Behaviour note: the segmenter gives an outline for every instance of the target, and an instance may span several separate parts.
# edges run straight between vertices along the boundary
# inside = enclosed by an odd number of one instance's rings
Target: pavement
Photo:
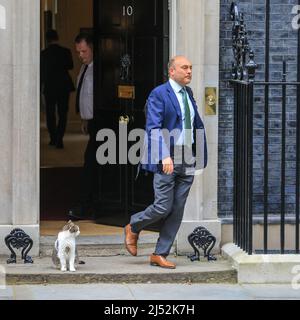
[[[50,257],[35,258],[32,265],[24,264],[19,259],[16,265],[6,265],[6,257],[0,257],[0,300],[102,300],[105,305],[109,301],[135,301],[139,300],[154,301],[222,300],[300,300],[300,285],[294,287],[290,284],[250,285],[241,285],[237,283],[237,274],[228,261],[220,257],[215,261],[209,262],[202,257],[200,261],[191,262],[187,257],[170,255],[169,259],[177,264],[177,268],[173,270],[164,269],[149,265],[149,255],[134,257],[128,255],[81,257],[85,261],[85,265],[79,265],[76,272],[62,272],[54,268]]]
[[[83,284],[43,285],[31,285],[9,286],[4,290],[0,290],[0,300],[87,300],[91,301],[96,300],[101,300],[108,303],[108,300],[116,301],[121,300],[135,301],[136,300],[167,301],[210,300],[300,300],[300,290],[293,289],[291,285],[249,285],[227,284],[125,284]]]

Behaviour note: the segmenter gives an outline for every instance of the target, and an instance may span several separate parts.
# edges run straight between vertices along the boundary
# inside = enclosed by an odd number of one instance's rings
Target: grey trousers
[[[186,174],[186,164],[175,165],[173,174],[170,175],[155,173],[153,183],[155,198],[154,203],[144,210],[135,214],[131,217],[130,224],[133,232],[138,233],[147,226],[160,220],[163,220],[154,254],[168,256],[182,221],[186,200],[195,176]]]

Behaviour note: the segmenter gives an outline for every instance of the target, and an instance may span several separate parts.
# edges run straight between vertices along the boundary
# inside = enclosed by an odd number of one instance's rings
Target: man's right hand
[[[81,125],[81,129],[84,135],[88,135],[88,120],[82,120]]]
[[[169,175],[173,173],[174,169],[174,165],[173,161],[171,157],[169,157],[163,160],[162,161],[163,167],[163,171],[165,174],[169,174]]]

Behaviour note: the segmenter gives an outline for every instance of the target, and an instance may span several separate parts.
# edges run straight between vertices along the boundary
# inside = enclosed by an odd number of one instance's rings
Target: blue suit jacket
[[[171,138],[170,143],[166,144],[163,138],[163,134],[162,133],[159,139],[159,152],[157,152],[157,157],[154,155],[154,160],[150,157],[152,146],[157,143],[157,137],[153,137],[152,132],[155,131],[160,131],[166,129],[170,132],[176,129],[182,131],[182,120],[181,109],[175,93],[174,93],[169,81],[164,84],[157,87],[152,91],[148,99],[147,104],[146,127],[146,137],[145,142],[147,142],[144,147],[149,151],[142,161],[142,169],[147,171],[156,172],[162,172],[162,166],[161,161],[167,157],[172,155],[172,149],[174,146],[174,142]],[[203,135],[202,133],[201,149],[204,154],[201,155],[203,159],[201,167],[203,168],[207,166],[207,146],[204,125],[198,112],[196,103],[193,97],[192,90],[187,86],[187,91],[194,108],[195,113],[194,124],[194,141],[200,142],[196,138],[196,129],[202,129]],[[194,142],[193,147],[194,152],[196,147]]]

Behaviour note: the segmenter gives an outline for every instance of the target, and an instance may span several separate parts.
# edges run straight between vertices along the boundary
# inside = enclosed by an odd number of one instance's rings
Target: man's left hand
[[[172,174],[174,170],[174,165],[173,161],[171,157],[169,157],[167,158],[163,160],[162,159],[163,168],[163,172],[166,174]]]

